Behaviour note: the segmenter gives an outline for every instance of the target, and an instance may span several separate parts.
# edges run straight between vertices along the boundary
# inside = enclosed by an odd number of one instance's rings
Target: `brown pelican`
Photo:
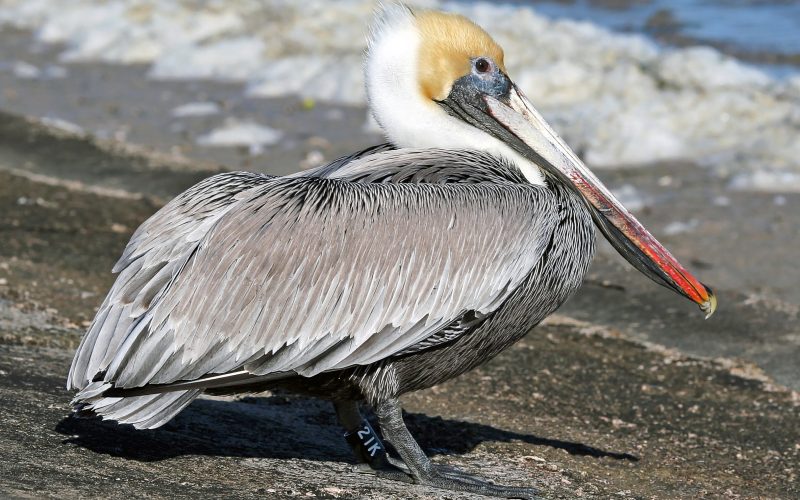
[[[647,276],[695,302],[710,316],[717,304],[711,291],[690,274],[614,197],[550,127],[507,76],[501,48],[481,28],[461,16],[394,6],[383,9],[373,26],[365,67],[370,108],[391,142],[355,154],[309,172],[279,178],[239,172],[216,175],[196,185],[167,204],[136,231],[113,270],[119,275],[77,350],[67,381],[78,411],[147,429],[162,425],[202,393],[225,394],[281,388],[332,400],[357,458],[375,475],[442,488],[508,497],[533,497],[532,489],[500,486],[431,464],[403,424],[399,395],[427,388],[472,369],[513,344],[558,307],[579,287],[594,252],[594,223],[623,256]],[[359,414],[362,401],[374,409],[383,437],[393,445],[399,457],[388,456],[378,435]]]

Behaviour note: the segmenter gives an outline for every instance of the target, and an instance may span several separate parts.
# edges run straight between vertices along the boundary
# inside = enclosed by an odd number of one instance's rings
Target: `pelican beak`
[[[502,137],[513,149],[542,168],[548,173],[574,187],[588,203],[596,223],[609,241],[626,260],[655,282],[667,287],[695,302],[708,318],[716,310],[716,299],[712,291],[698,280],[675,259],[614,196],[554,131],[513,83],[507,94],[499,99],[484,93],[485,111],[505,130]]]

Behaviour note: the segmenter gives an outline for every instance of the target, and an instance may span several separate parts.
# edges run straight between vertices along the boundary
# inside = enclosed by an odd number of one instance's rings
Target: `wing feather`
[[[113,270],[120,274],[77,351],[68,380],[68,387],[135,387],[151,384],[190,381],[224,372],[274,377],[286,372],[309,375],[416,350],[467,331],[469,321],[487,316],[501,304],[540,256],[555,224],[546,215],[554,210],[552,195],[546,189],[520,185],[522,179],[496,158],[478,152],[394,150],[386,144],[343,158],[321,168],[280,179],[240,172],[219,175],[205,180],[170,202],[137,230]],[[392,183],[388,188],[356,183]],[[319,181],[317,176],[355,182]],[[421,186],[416,183],[441,183],[437,186]]]
[[[235,172],[216,175],[202,181],[172,200],[137,229],[112,270],[119,275],[82,340],[72,364],[67,382],[68,388],[85,388],[96,374],[105,370],[140,320],[149,312],[153,302],[179,272],[210,228],[236,200],[234,196],[266,181],[268,176],[242,172]]]
[[[472,311],[484,316],[500,306],[537,263],[554,228],[554,198],[546,188],[514,184],[368,184],[300,177],[270,179],[251,190],[217,219],[179,273],[141,319],[147,325],[130,333],[138,337],[121,344],[103,379],[122,389],[149,384],[165,384],[244,369],[258,376],[287,371],[309,376],[325,371],[369,363],[408,349]]]

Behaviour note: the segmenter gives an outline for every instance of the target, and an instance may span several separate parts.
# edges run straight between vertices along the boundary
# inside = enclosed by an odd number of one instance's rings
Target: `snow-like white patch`
[[[729,186],[733,190],[754,191],[781,192],[800,192],[800,173],[776,171],[758,171],[738,174],[731,179]]]
[[[40,77],[41,73],[38,67],[29,63],[22,61],[16,61],[12,66],[12,71],[15,77],[22,79],[36,79]]]
[[[722,195],[718,195],[720,196],[716,196],[713,200],[713,204],[717,206],[724,207],[730,206],[731,202],[729,197]]]
[[[770,78],[760,70],[746,65],[709,47],[695,47],[686,49],[668,52],[658,63],[657,68],[658,74],[665,83],[682,87],[688,87],[692,86],[703,89],[742,88],[757,88],[765,86],[771,83]]]
[[[85,131],[82,127],[76,124],[60,118],[54,117],[41,117],[41,122],[46,125],[67,133],[77,135],[84,135]]]
[[[274,97],[292,94],[315,99],[346,104],[365,104],[363,72],[361,68],[362,54],[358,54],[325,56],[293,56],[278,60],[254,74],[246,91],[247,95],[261,97]]]
[[[243,81],[249,78],[263,65],[262,54],[264,50],[264,41],[251,37],[237,37],[230,39],[225,39],[198,46],[194,45],[181,45],[163,54],[155,62],[150,71],[151,76],[158,79],[209,79]]]
[[[0,61],[0,71],[10,71],[16,78],[30,80],[48,80],[64,78],[67,74],[66,68],[62,66],[50,64],[40,67],[25,61],[18,60],[11,62],[4,62]]]
[[[646,199],[637,188],[630,184],[625,184],[612,190],[615,197],[631,212],[636,212],[644,208],[648,205]]]
[[[684,233],[691,232],[698,227],[699,223],[698,219],[692,219],[688,221],[675,221],[670,223],[665,226],[662,232],[666,235],[670,236]]]
[[[214,115],[220,113],[220,108],[218,104],[213,102],[209,102],[192,102],[176,107],[171,111],[171,115],[176,118],[204,116]]]
[[[56,65],[48,65],[43,68],[42,72],[41,77],[45,79],[58,79],[67,77],[68,72],[66,68],[62,66]]]
[[[210,147],[249,147],[251,154],[258,154],[266,147],[276,144],[281,139],[283,135],[281,131],[249,121],[243,121],[229,120],[221,127],[213,130],[197,138],[197,144]]]

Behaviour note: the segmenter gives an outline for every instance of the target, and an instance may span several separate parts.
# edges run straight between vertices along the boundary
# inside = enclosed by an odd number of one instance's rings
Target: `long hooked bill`
[[[561,179],[570,182],[590,205],[595,220],[602,232],[623,257],[652,280],[675,291],[697,303],[708,319],[716,309],[717,301],[711,289],[704,285],[680,264],[670,253],[615,197],[554,131],[516,86],[512,86],[507,104],[486,94],[484,98],[490,115],[521,142],[509,144],[522,154]]]

